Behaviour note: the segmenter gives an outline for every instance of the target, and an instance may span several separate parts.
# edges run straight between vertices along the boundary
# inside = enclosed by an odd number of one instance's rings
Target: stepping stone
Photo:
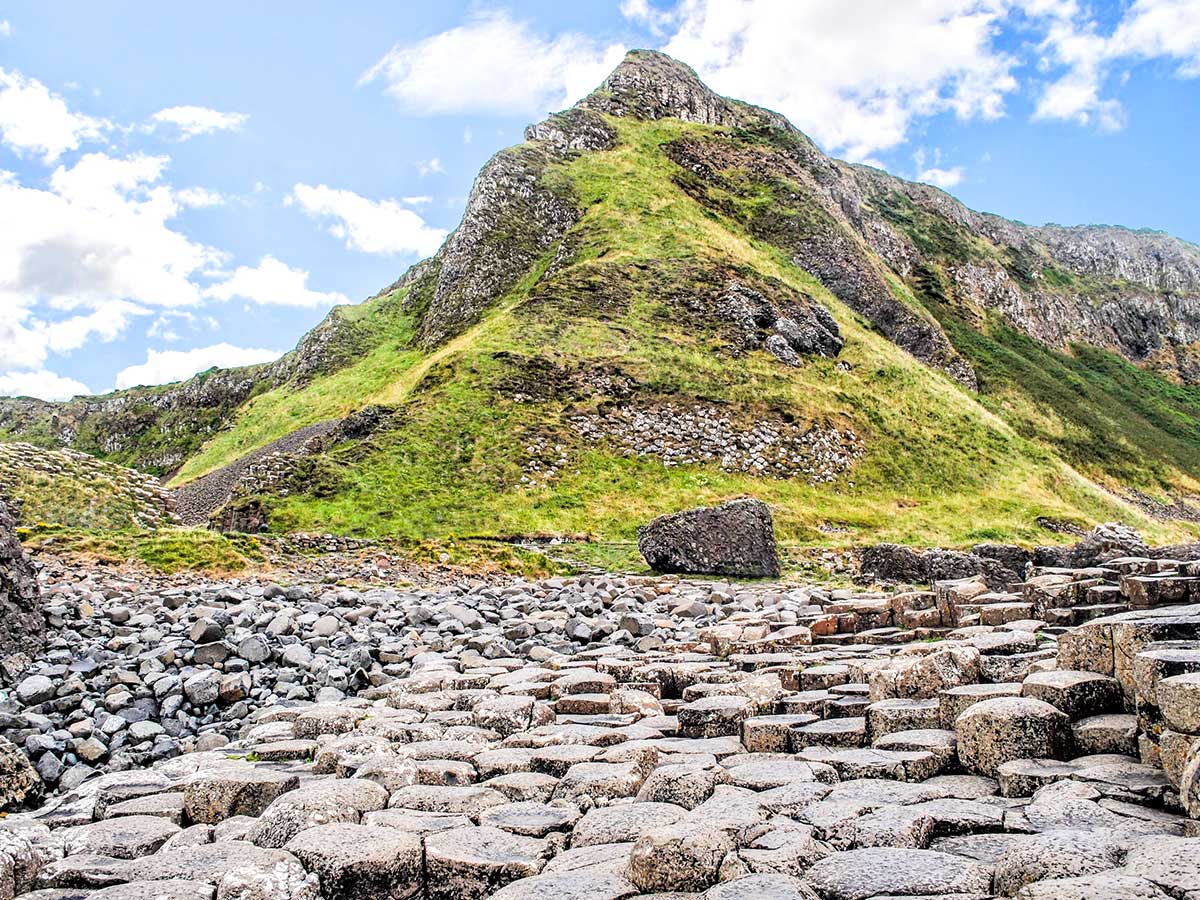
[[[1138,754],[1138,726],[1136,716],[1122,713],[1113,713],[1091,716],[1073,723],[1072,729],[1075,751],[1082,754],[1119,754],[1133,756]]]
[[[259,816],[276,798],[299,787],[299,776],[258,767],[246,766],[221,770],[210,774],[193,776],[184,789],[184,818],[187,823],[216,824],[236,815]]]
[[[826,900],[863,900],[884,895],[912,896],[962,893],[991,894],[992,867],[964,858],[934,851],[894,848],[869,848],[835,853],[815,864],[806,875],[807,882]]]
[[[681,734],[685,737],[700,738],[740,735],[742,723],[754,714],[755,704],[749,698],[735,695],[720,695],[707,697],[685,704],[677,712]]]
[[[84,854],[102,855],[118,859],[135,859],[153,854],[171,837],[181,830],[178,825],[159,816],[143,815],[131,815],[112,818],[93,824],[64,829],[58,832],[62,837],[67,855]]]
[[[881,778],[912,782],[920,782],[938,773],[943,766],[932,753],[925,751],[908,751],[866,748],[834,751],[825,756],[824,762],[834,768],[842,780],[862,778]]]
[[[404,900],[418,895],[422,888],[422,844],[418,835],[396,829],[349,824],[329,824],[308,829],[289,841],[285,849],[296,857],[308,871],[318,875],[322,894],[329,900],[357,900],[368,897],[384,900]]]
[[[226,841],[211,844],[162,851],[140,859],[116,862],[107,867],[105,884],[111,884],[113,880],[125,881],[182,879],[218,884],[228,873],[237,872],[247,877],[255,873],[268,875],[279,879],[277,883],[302,882],[306,872],[293,855],[279,850],[259,848],[243,841]]]
[[[542,874],[518,880],[490,895],[489,900],[583,900],[622,900],[637,894],[637,889],[624,878],[613,874],[583,871]]]
[[[1021,685],[1022,696],[1041,700],[1055,706],[1074,720],[1110,712],[1121,712],[1124,695],[1117,679],[1091,672],[1063,669],[1042,672],[1036,672],[1026,677]]]
[[[752,874],[726,882],[709,889],[701,896],[701,900],[820,900],[817,894],[801,879],[781,874]]]
[[[997,770],[997,777],[1000,787],[1000,792],[1003,797],[1032,797],[1037,790],[1055,782],[1069,777],[1078,767],[1075,763],[1045,759],[1019,759],[1002,763]]]
[[[702,891],[716,883],[720,865],[725,855],[736,848],[736,843],[728,832],[697,820],[685,820],[656,829],[644,835],[635,842],[629,856],[629,879],[644,893],[676,891]]]
[[[570,844],[574,848],[596,845],[633,842],[648,832],[677,822],[687,815],[687,809],[668,803],[639,801],[631,804],[620,804],[597,808],[589,811],[575,824]]]
[[[457,828],[470,827],[472,823],[466,816],[402,809],[385,809],[366,813],[362,818],[362,825],[387,827],[420,835]]]
[[[315,739],[322,735],[347,733],[353,731],[361,720],[366,718],[368,714],[366,710],[337,705],[311,707],[305,710],[293,720],[293,737],[299,739]]]
[[[794,728],[791,734],[793,752],[809,747],[852,748],[861,747],[866,743],[866,720],[862,717],[850,717],[825,720]]]
[[[538,874],[543,867],[547,848],[543,842],[490,827],[472,827],[434,833],[425,837],[427,900],[482,900],[498,889],[516,880]]]
[[[1052,878],[1065,878],[1097,873],[1117,868],[1121,863],[1127,841],[1123,840],[1119,832],[1102,830],[1089,832],[1052,832],[1030,836],[1025,840],[1004,851],[996,861],[994,889],[1003,896],[1011,896],[1027,884]]]
[[[868,733],[873,740],[893,732],[936,728],[940,727],[940,713],[938,700],[910,700],[894,698],[875,702],[866,707],[866,714]]]
[[[953,731],[936,728],[892,732],[873,741],[873,748],[883,750],[928,752],[934,757],[937,771],[930,774],[937,774],[957,764],[957,736]]]
[[[941,728],[953,730],[955,722],[959,715],[972,705],[981,701],[1003,697],[1013,697],[1020,696],[1022,686],[1019,682],[997,684],[967,684],[944,689],[937,696],[941,718]]]
[[[201,882],[175,879],[160,881],[138,881],[109,887],[86,894],[87,900],[166,900],[211,900],[213,893],[213,886]],[[52,900],[73,900],[86,896],[77,891],[65,891]],[[32,900],[51,900],[51,898],[41,896],[41,891],[26,895]]]
[[[818,716],[814,714],[800,713],[792,714],[749,717],[742,724],[742,742],[749,752],[788,752],[790,748],[790,731],[792,727],[807,725],[818,721]]]
[[[1193,735],[1200,734],[1200,673],[1194,672],[1162,678],[1156,684],[1156,701],[1166,724],[1172,730]]]
[[[699,763],[661,765],[653,770],[639,790],[636,799],[640,802],[658,802],[672,804],[688,809],[694,809],[710,797],[718,785],[731,783],[731,779],[726,769],[715,764]]]
[[[480,814],[488,808],[510,802],[505,795],[491,788],[480,786],[454,786],[414,785],[401,789],[390,796],[389,807],[466,816],[476,821]]]
[[[1014,900],[1171,900],[1170,896],[1162,891],[1152,882],[1137,875],[1113,872],[1102,873],[1071,878],[1046,880],[1024,887],[1014,896]]]
[[[779,759],[745,763],[727,768],[729,783],[735,786],[756,791],[767,790],[796,782],[833,782],[839,779],[834,769],[827,765],[780,757]]]
[[[530,768],[534,771],[560,778],[574,765],[595,759],[601,752],[600,748],[581,744],[562,744],[545,747],[535,751],[530,758]]]
[[[514,834],[540,838],[557,831],[567,831],[582,817],[578,809],[566,805],[556,806],[535,802],[519,802],[486,809],[480,816],[480,825],[495,827]]]
[[[108,806],[105,810],[105,818],[113,818],[121,816],[144,815],[161,817],[178,825],[182,823],[184,802],[183,793],[174,792],[170,793],[154,794],[125,801]]]
[[[599,844],[572,848],[562,852],[548,861],[541,874],[553,874],[571,872],[584,872],[609,874],[627,878],[629,855],[634,843],[624,842],[612,844]]]
[[[1070,743],[1069,718],[1056,708],[1040,700],[1021,697],[1002,697],[974,704],[959,716],[954,725],[958,736],[958,756],[965,769],[976,774],[995,776],[1001,764],[1016,759],[1065,757]]]
[[[312,827],[339,823],[358,824],[363,814],[384,809],[389,801],[386,790],[373,782],[357,779],[332,779],[307,783],[297,789],[279,797],[262,813],[247,833],[247,840],[260,847],[281,848],[302,832]]]
[[[512,802],[536,801],[545,802],[551,798],[559,780],[549,775],[538,773],[517,772],[512,774],[497,776],[489,779],[481,785],[499,792]]]
[[[1189,894],[1200,890],[1200,838],[1159,838],[1144,838],[1131,848],[1124,861],[1124,870],[1145,878],[1173,897],[1190,899]]]

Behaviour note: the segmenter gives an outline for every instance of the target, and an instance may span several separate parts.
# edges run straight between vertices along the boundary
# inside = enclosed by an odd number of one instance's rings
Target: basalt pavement
[[[1200,900],[1200,562],[1126,556],[1089,569],[1032,569],[1008,592],[991,591],[979,577],[940,582],[930,589],[832,590],[795,585],[611,576],[387,586],[386,572],[358,588],[315,577],[293,583],[131,578],[49,562],[41,568],[49,643],[37,659],[8,659],[0,702],[0,781],[45,797],[0,821],[0,897],[39,900],[392,900],[694,898],[709,900],[865,900],[873,898],[1072,900]]]

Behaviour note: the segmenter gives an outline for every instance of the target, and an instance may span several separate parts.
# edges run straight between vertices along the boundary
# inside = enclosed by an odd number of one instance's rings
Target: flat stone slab
[[[969,859],[935,851],[892,848],[870,848],[835,853],[817,863],[806,873],[806,879],[825,900],[860,900],[887,895],[911,896],[957,893],[987,893],[991,891],[992,868]]]

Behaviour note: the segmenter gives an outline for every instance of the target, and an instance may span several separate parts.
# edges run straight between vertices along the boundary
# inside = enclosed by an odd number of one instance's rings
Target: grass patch
[[[109,565],[140,563],[157,572],[172,574],[184,571],[220,575],[241,573],[265,561],[258,542],[251,536],[223,535],[199,529],[163,529],[152,531],[102,532],[74,529],[32,527],[24,530],[23,543],[32,551],[44,550],[70,558],[75,557]]]

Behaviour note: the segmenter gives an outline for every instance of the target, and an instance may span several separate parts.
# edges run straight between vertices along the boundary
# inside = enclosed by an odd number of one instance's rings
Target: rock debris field
[[[375,900],[702,898],[709,900],[857,900],[916,897],[950,900],[1199,900],[1200,888],[1200,561],[1126,555],[1083,568],[1030,567],[1008,591],[995,591],[979,576],[936,582],[930,589],[830,590],[794,584],[610,576],[350,588],[347,569],[291,584],[119,576],[44,559],[39,573],[48,637],[35,658],[13,653],[2,662],[0,776],[0,896],[48,900]]]

